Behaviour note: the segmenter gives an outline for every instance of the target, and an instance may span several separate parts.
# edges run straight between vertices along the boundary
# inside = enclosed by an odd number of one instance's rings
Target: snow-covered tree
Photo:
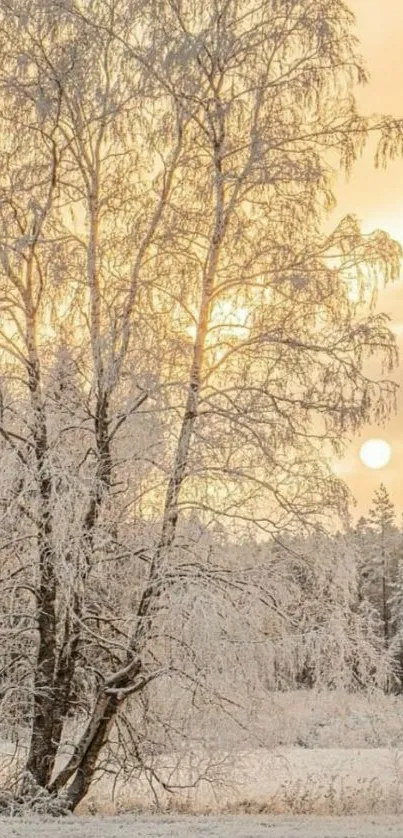
[[[373,502],[367,518],[361,518],[350,536],[354,544],[357,554],[359,578],[359,599],[372,605],[376,609],[379,620],[379,630],[383,640],[384,648],[389,651],[391,658],[395,663],[395,672],[391,672],[389,686],[395,690],[401,690],[401,627],[402,577],[401,562],[402,532],[396,524],[395,509],[385,485],[381,484],[378,490],[374,493]]]
[[[391,635],[391,621],[390,604],[391,588],[396,579],[396,558],[393,554],[396,540],[396,529],[394,525],[395,517],[395,510],[385,486],[382,483],[374,495],[373,505],[369,512],[369,518],[371,529],[377,534],[372,559],[372,575],[379,584],[380,592],[380,608],[382,616],[384,638],[386,648],[389,643]]]
[[[102,748],[125,707],[156,697],[159,685],[171,694],[174,679],[190,699],[223,708],[260,688],[265,655],[280,661],[272,646],[286,636],[282,661],[293,645],[319,681],[328,682],[331,655],[342,673],[364,659],[363,615],[345,632],[351,598],[335,569],[314,567],[322,604],[310,617],[288,570],[270,562],[251,563],[243,553],[231,561],[220,540],[280,536],[321,528],[347,505],[347,490],[333,474],[328,459],[366,421],[388,415],[396,386],[386,377],[397,357],[386,317],[374,313],[368,301],[379,277],[394,278],[399,268],[400,248],[381,232],[363,236],[356,219],[347,216],[332,233],[323,234],[323,214],[334,205],[334,169],[351,167],[371,126],[357,115],[353,87],[366,79],[353,34],[353,16],[342,0],[251,0],[246,9],[236,0],[140,3],[129,1],[0,0],[1,105],[0,287],[1,440],[4,471],[1,488],[4,599],[0,611],[9,642],[2,667],[2,713],[29,715],[32,730],[26,768],[38,785],[64,797],[72,810],[88,792]],[[70,715],[84,719],[66,766],[54,777],[55,759]],[[380,353],[387,371],[380,380],[368,377],[366,359]],[[302,641],[286,628],[294,621],[302,630]],[[333,614],[332,632],[322,629]]]

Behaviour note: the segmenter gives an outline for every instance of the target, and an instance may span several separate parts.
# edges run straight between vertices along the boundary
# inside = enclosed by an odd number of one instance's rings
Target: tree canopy
[[[357,112],[353,90],[367,79],[355,38],[353,14],[342,0],[207,0],[157,0],[149,5],[131,0],[0,0],[0,301],[1,445],[4,468],[1,485],[2,621],[11,646],[4,663],[3,715],[24,720],[32,728],[27,769],[38,785],[65,796],[73,809],[88,791],[101,750],[126,706],[138,708],[156,683],[180,682],[187,695],[213,696],[223,708],[236,691],[245,695],[245,654],[258,637],[267,655],[289,622],[301,591],[286,562],[277,576],[272,564],[223,551],[225,542],[307,536],[347,508],[347,489],[332,471],[331,457],[367,420],[384,418],[393,405],[395,386],[387,377],[397,357],[386,316],[375,313],[370,301],[377,282],[398,276],[401,248],[380,230],[364,236],[355,217],[345,217],[333,232],[324,232],[324,216],[334,205],[335,174],[340,168],[349,171],[371,130],[382,128],[383,145],[398,126],[364,119]],[[83,722],[66,766],[55,777],[54,768],[68,718]],[[352,591],[340,590],[340,577],[331,583],[335,627]],[[263,683],[264,656],[251,657],[246,683],[252,691]],[[367,649],[363,629],[372,619],[367,612],[356,617],[353,645]],[[367,362],[375,353],[384,360],[384,376],[371,377]],[[289,584],[297,599],[285,606],[277,592]],[[310,654],[325,658],[315,625]],[[223,659],[213,658],[224,641]]]

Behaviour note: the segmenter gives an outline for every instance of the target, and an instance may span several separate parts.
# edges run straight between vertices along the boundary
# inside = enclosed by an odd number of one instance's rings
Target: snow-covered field
[[[216,762],[208,766],[210,777],[202,780],[204,760],[189,762],[175,754],[159,757],[158,774],[175,788],[175,792],[166,792],[154,783],[152,789],[145,776],[114,780],[106,773],[96,782],[77,811],[80,816],[112,816],[118,814],[155,812],[158,803],[159,812],[184,815],[244,815],[261,817],[291,815],[314,816],[398,816],[402,815],[402,828],[399,838],[403,838],[403,750],[387,748],[307,748],[258,749],[236,754],[216,754]],[[192,784],[195,777],[200,779],[197,785]]]
[[[158,800],[162,811],[197,814],[300,815],[330,816],[357,815],[400,815],[403,811],[403,752],[385,748],[353,749],[340,748],[326,749],[289,748],[245,752],[217,762],[217,779],[201,780],[196,787],[192,787],[192,773],[182,762],[180,768],[175,768],[175,757],[165,757],[159,766],[160,775],[179,785],[174,795],[158,790]],[[80,814],[112,814],[155,809],[155,800],[149,785],[142,779],[125,783],[117,782],[113,802],[111,780],[105,777],[93,787],[80,809]],[[192,769],[200,776],[202,766],[193,765]]]
[[[403,818],[325,818],[245,816],[202,817],[180,816],[131,816],[114,818],[85,818],[75,817],[54,821],[46,821],[35,819],[21,821],[0,819],[0,838],[199,838],[284,838],[403,838]]]
[[[149,772],[148,779],[125,764],[126,774],[116,778],[109,772],[103,772],[79,808],[80,819],[92,815],[90,821],[68,821],[71,830],[85,828],[84,832],[66,832],[65,821],[59,821],[60,832],[38,832],[38,838],[47,838],[47,834],[79,836],[86,838],[94,833],[101,838],[96,818],[120,815],[122,820],[105,822],[121,837],[146,834],[137,831],[137,824],[149,824],[149,835],[259,835],[258,829],[265,829],[264,835],[283,835],[273,830],[283,822],[272,820],[277,817],[360,817],[370,819],[365,822],[365,835],[382,838],[386,830],[370,831],[371,818],[402,817],[398,831],[389,833],[403,838],[403,698],[374,695],[370,701],[366,696],[329,693],[317,695],[302,692],[273,695],[263,717],[257,720],[258,740],[265,744],[230,750],[212,744],[198,751],[155,755],[152,765],[159,778],[175,789],[175,793],[165,792]],[[6,783],[24,763],[24,731],[20,732],[17,744],[0,738],[0,776]],[[5,823],[0,822],[0,835],[35,835],[35,830],[24,834],[22,822],[16,819],[12,822],[14,832],[5,833]],[[220,820],[202,819],[198,823],[189,817],[207,815]],[[335,835],[330,825],[320,838]],[[289,831],[286,835],[317,835],[312,833]],[[361,835],[350,831],[357,822],[351,820],[348,835]],[[296,829],[306,822],[293,820]],[[179,817],[178,821],[169,821],[170,817]],[[225,820],[234,815],[236,820]],[[50,823],[48,830],[56,828]]]

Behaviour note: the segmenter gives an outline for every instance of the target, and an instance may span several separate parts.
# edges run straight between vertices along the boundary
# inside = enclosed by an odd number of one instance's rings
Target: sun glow
[[[385,467],[390,461],[392,452],[390,444],[385,439],[369,439],[360,447],[360,458],[362,462],[367,468],[374,469],[380,469]]]
[[[223,330],[227,333],[236,335],[242,338],[248,334],[248,328],[247,324],[249,313],[248,309],[244,306],[237,306],[232,300],[225,300],[217,303],[212,312],[209,331],[213,331],[216,329]]]
[[[248,319],[250,318],[250,312],[246,306],[238,305],[232,300],[228,299],[217,302],[212,309],[210,316],[206,342],[207,346],[215,345],[224,338],[235,338],[241,340],[245,339],[249,333]],[[193,324],[187,328],[187,333],[193,340],[196,335],[196,325]]]

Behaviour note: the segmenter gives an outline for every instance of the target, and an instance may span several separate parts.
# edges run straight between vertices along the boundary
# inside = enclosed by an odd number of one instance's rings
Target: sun
[[[372,438],[363,443],[360,449],[360,459],[365,466],[371,469],[380,469],[385,467],[389,462],[391,457],[392,451],[390,444],[385,439]]]

